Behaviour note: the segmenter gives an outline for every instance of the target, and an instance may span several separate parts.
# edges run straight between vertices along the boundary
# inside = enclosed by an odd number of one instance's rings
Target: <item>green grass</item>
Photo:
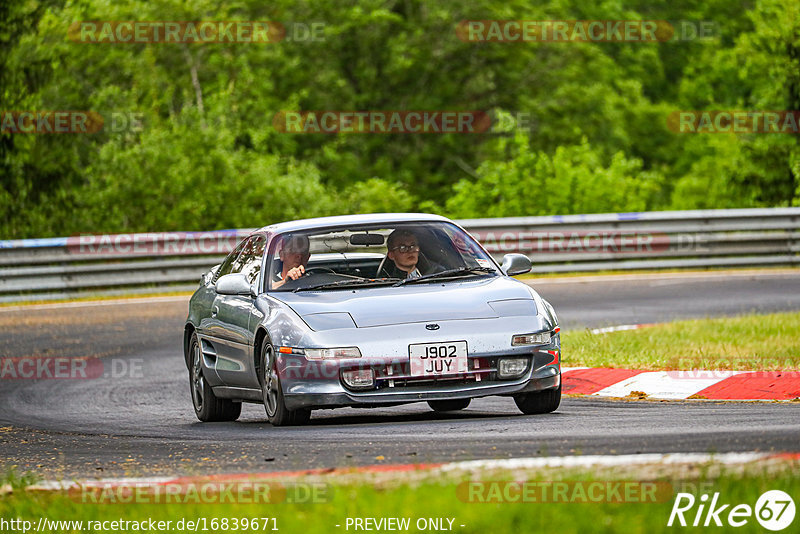
[[[212,518],[252,518],[275,517],[280,532],[306,534],[346,532],[345,522],[348,517],[408,517],[412,520],[410,532],[417,532],[414,524],[418,518],[454,518],[453,531],[467,533],[543,532],[576,533],[622,532],[629,534],[675,531],[666,526],[677,491],[688,491],[698,497],[703,493],[720,492],[720,502],[753,506],[764,491],[779,489],[797,498],[800,493],[800,480],[797,463],[784,462],[778,470],[774,465],[737,473],[710,474],[695,466],[701,474],[690,477],[671,478],[662,474],[650,479],[667,484],[668,491],[659,491],[657,502],[555,502],[491,503],[469,502],[461,485],[467,478],[384,485],[364,483],[328,487],[327,499],[311,504],[118,504],[86,504],[63,493],[35,493],[19,491],[0,497],[0,518],[20,518],[36,522],[43,516],[53,520],[103,521],[120,519],[141,521],[149,518],[158,521],[205,518],[210,532],[224,532],[223,528],[209,529]],[[614,478],[587,471],[562,477],[556,470],[530,478],[520,478],[519,473],[496,476],[491,480],[575,481],[610,480],[636,481],[636,477]],[[736,532],[764,532],[753,517],[748,524]],[[704,530],[690,528],[678,529],[691,532]],[[715,531],[729,531],[724,527]]]
[[[800,312],[760,315],[755,314],[736,317],[678,321],[635,330],[593,335],[589,330],[562,332],[563,366],[611,367],[656,370],[726,369],[733,370],[800,370]]]
[[[10,487],[14,490],[21,489],[38,482],[38,477],[32,473],[19,474],[13,466],[0,476],[0,487]]]

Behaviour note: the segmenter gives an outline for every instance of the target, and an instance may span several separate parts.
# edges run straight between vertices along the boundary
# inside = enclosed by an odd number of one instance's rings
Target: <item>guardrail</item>
[[[800,208],[708,210],[458,220],[498,259],[510,252],[524,253],[532,259],[535,273],[584,272],[611,270],[800,265]],[[107,235],[0,241],[0,301],[45,300],[92,294],[150,293],[194,290],[203,272],[220,261],[251,229],[208,232],[179,232]]]

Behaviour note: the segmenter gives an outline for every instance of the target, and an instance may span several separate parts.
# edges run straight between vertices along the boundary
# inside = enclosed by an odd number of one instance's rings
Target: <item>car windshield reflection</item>
[[[269,290],[298,292],[346,289],[361,289],[422,283],[429,281],[445,282],[474,277],[499,276],[501,272],[494,261],[472,237],[454,224],[443,222],[428,223],[406,223],[391,225],[354,227],[282,234],[273,239],[267,259]]]

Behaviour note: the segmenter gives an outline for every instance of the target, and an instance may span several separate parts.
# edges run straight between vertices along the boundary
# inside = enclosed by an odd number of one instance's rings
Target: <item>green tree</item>
[[[526,134],[518,133],[513,140],[501,140],[498,149],[508,153],[508,160],[486,160],[477,170],[477,180],[462,179],[455,187],[453,196],[445,203],[446,210],[451,216],[464,218],[518,216],[626,211],[644,211],[650,209],[661,179],[659,175],[650,171],[643,171],[640,160],[625,157],[621,152],[614,155],[607,164],[602,155],[584,140],[582,144],[559,147],[551,157],[548,153],[532,151]]]

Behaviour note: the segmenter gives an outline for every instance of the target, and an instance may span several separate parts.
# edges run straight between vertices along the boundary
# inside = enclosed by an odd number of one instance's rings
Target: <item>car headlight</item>
[[[374,373],[372,369],[353,369],[353,370],[342,371],[342,379],[349,388],[356,389],[361,389],[372,388],[374,384]]]
[[[551,340],[551,332],[541,332],[539,333],[535,333],[514,335],[512,339],[512,346],[533,345],[540,345],[549,344]]]
[[[330,359],[353,358],[360,358],[361,356],[360,350],[356,347],[342,347],[338,348],[305,349],[304,352],[307,359]]]

